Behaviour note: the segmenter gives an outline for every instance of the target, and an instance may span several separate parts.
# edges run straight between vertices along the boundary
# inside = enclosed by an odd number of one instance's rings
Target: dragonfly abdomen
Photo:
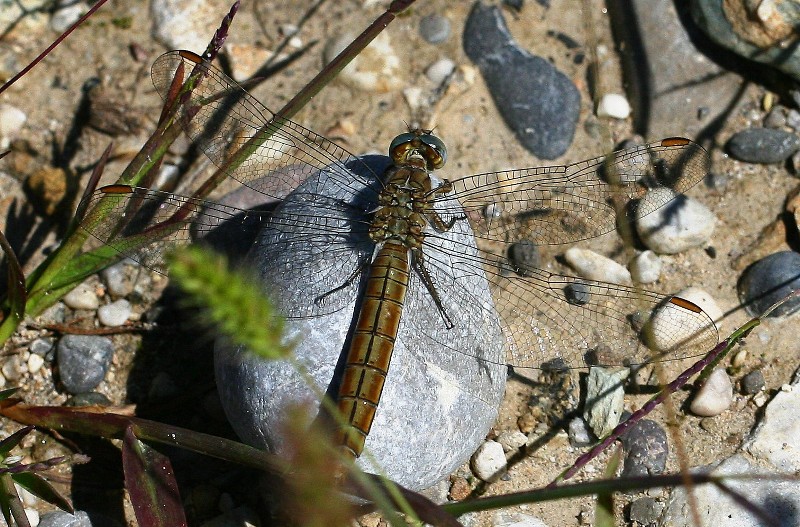
[[[356,327],[348,353],[337,404],[340,413],[348,424],[341,430],[338,439],[346,454],[355,458],[360,456],[375,415],[387,374],[393,351],[409,280],[409,265],[408,248],[392,240],[385,242],[372,264]]]

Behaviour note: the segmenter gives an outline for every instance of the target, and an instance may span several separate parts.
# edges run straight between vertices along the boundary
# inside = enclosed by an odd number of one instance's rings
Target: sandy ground
[[[596,119],[586,79],[589,60],[576,65],[567,49],[551,38],[542,38],[548,30],[560,31],[576,40],[588,56],[599,50],[598,74],[604,91],[623,92],[620,70],[602,1],[554,0],[550,9],[529,1],[520,15],[505,12],[509,28],[522,47],[549,59],[575,82],[582,95],[581,118],[573,145],[561,159],[542,164],[519,146],[498,115],[476,69],[462,52],[461,32],[470,2],[421,1],[386,31],[394,51],[403,62],[394,79],[401,88],[381,93],[360,90],[339,82],[327,87],[295,120],[336,140],[353,153],[382,152],[394,136],[412,122],[434,128],[449,147],[450,161],[444,177],[519,167],[572,162],[604,153],[631,134],[630,122]],[[116,174],[154,126],[160,102],[148,78],[150,63],[167,48],[150,37],[151,19],[144,3],[113,1],[0,99],[25,111],[28,121],[20,135],[36,154],[30,163],[37,168],[53,162],[51,143],[64,144],[81,98],[81,87],[90,77],[97,77],[115,106],[134,120],[133,133],[114,138],[121,158],[107,167],[108,178]],[[732,162],[718,150],[712,152],[714,171],[729,177],[724,190],[712,190],[700,184],[689,193],[712,209],[720,221],[713,239],[715,259],[701,248],[665,258],[665,271],[656,288],[670,292],[689,285],[699,285],[712,294],[726,313],[722,336],[748,319],[738,305],[735,287],[739,274],[732,267],[730,255],[740,253],[781,210],[785,194],[798,183],[781,167],[761,167]],[[318,41],[314,48],[253,93],[270,108],[281,107],[320,67],[323,47],[335,36],[355,33],[379,13],[381,2],[346,1],[326,4],[300,32],[302,44]],[[680,411],[671,444],[679,437],[689,466],[705,464],[732,454],[755,422],[758,408],[739,395],[730,411],[705,422]],[[744,345],[747,355],[735,378],[757,368],[763,371],[769,391],[788,381],[797,363],[798,344],[791,333],[791,321],[768,321]],[[259,50],[274,50],[280,40],[279,25],[298,21],[308,2],[260,2],[258,12],[246,1],[235,22],[228,42]],[[512,468],[510,477],[487,487],[491,494],[527,489],[545,484],[570,464],[578,454],[562,432]],[[25,20],[0,43],[7,73],[21,67],[55,37],[48,27],[25,29]],[[460,74],[435,104],[412,109],[401,89],[417,86],[427,95],[437,88],[424,75],[425,68],[443,56],[455,61]],[[759,118],[764,89],[752,84],[716,139],[717,144]],[[512,430],[529,409],[527,402],[531,387],[512,379],[494,431]],[[552,527],[576,525],[581,512],[591,509],[590,499],[526,507]],[[444,14],[452,23],[452,32],[445,44],[426,45],[418,36],[419,18],[432,13]],[[84,130],[71,166],[83,168],[95,161],[110,138],[94,130]],[[132,359],[116,358],[111,377],[99,388],[117,404],[128,400],[125,391]],[[36,402],[61,403],[65,397],[47,391],[49,376],[30,385],[28,395]],[[603,456],[579,479],[594,477],[602,472]],[[626,403],[629,409],[639,408],[647,396],[631,396]],[[679,410],[690,393],[681,391],[673,400]],[[671,454],[668,469],[678,470],[678,458]],[[215,17],[222,16],[227,7],[217,1]],[[139,49],[137,60],[128,49],[133,45]],[[664,410],[657,410],[655,418],[665,421]],[[679,365],[668,365],[668,371],[677,374]],[[598,243],[613,247],[615,239]],[[135,307],[144,312],[147,301]],[[672,135],[686,133],[677,128]]]

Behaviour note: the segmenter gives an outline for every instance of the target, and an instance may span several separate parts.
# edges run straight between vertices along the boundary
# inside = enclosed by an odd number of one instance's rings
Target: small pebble
[[[645,284],[654,283],[659,279],[663,265],[662,259],[651,250],[647,250],[633,257],[628,265],[629,270],[633,280],[638,283]]]
[[[567,302],[573,305],[580,305],[578,306],[586,305],[591,299],[591,292],[589,286],[586,284],[576,281],[565,286],[564,293]]]
[[[661,474],[665,468],[669,450],[666,431],[656,422],[648,419],[642,419],[631,427],[621,438],[624,449],[624,461],[622,473],[622,477],[633,476],[644,476]]]
[[[94,310],[99,307],[99,299],[95,291],[95,288],[87,284],[81,284],[68,293],[63,298],[63,302],[69,307],[73,309]]]
[[[800,254],[792,251],[783,251],[769,255],[747,268],[739,282],[738,288],[739,298],[745,306],[748,313],[753,316],[759,316],[775,303],[800,287]],[[789,315],[800,308],[800,297],[794,296],[769,314],[773,317]]]
[[[644,244],[658,254],[675,254],[706,243],[710,239],[716,225],[716,218],[711,210],[698,201],[683,195],[677,195],[669,188],[656,188],[647,192],[638,206],[638,211],[653,211],[642,215],[636,215],[636,229]]]
[[[664,508],[664,504],[657,501],[650,497],[643,497],[633,501],[630,505],[629,514],[629,519],[633,522],[643,525],[651,525],[656,523],[660,516]]]
[[[718,368],[713,371],[697,392],[690,406],[690,411],[696,415],[704,417],[708,417],[715,416],[720,414],[730,407],[733,401],[733,387],[729,376],[724,370]]]
[[[578,448],[586,446],[592,443],[592,439],[588,425],[582,417],[574,417],[569,423],[567,433],[568,431],[568,437],[571,445]]]
[[[779,163],[784,161],[800,149],[800,138],[792,133],[777,129],[767,128],[748,128],[733,135],[726,145],[727,149],[733,157],[741,161],[766,164]]]
[[[87,9],[87,5],[81,2],[75,2],[72,0],[60,0],[56,2],[56,10],[50,21],[50,25],[53,30],[58,33],[64,32],[78,20],[84,14]]]
[[[128,296],[134,287],[126,274],[126,263],[119,263],[106,268],[99,273],[107,287],[109,293],[116,298]]]
[[[468,497],[471,493],[472,489],[466,479],[461,477],[455,477],[453,480],[448,493],[449,499],[456,501],[460,501]]]
[[[769,112],[765,118],[763,124],[767,128],[781,128],[786,125],[786,119],[787,111],[785,107],[780,105],[775,105]]]
[[[625,267],[614,261],[591,250],[572,247],[565,252],[564,257],[567,262],[581,277],[593,280],[609,282],[626,285],[630,285],[632,282],[631,274]]]
[[[617,119],[625,119],[631,114],[631,108],[627,99],[621,94],[604,94],[598,104],[596,114],[599,117],[611,117]]]
[[[794,130],[796,131],[800,130],[800,112],[795,109],[790,109],[786,117],[786,124]]]
[[[40,355],[33,353],[31,353],[28,358],[27,363],[27,368],[30,373],[36,373],[43,366],[44,362],[44,358]]]
[[[524,239],[511,245],[508,250],[508,257],[514,271],[521,276],[528,276],[532,270],[540,267],[541,259],[538,247],[532,240]]]
[[[127,321],[131,314],[131,303],[124,299],[120,299],[108,304],[100,307],[97,312],[98,319],[103,325],[111,327],[121,326]]]
[[[12,383],[18,381],[26,371],[26,367],[19,355],[13,355],[6,360],[0,369],[4,378]]]
[[[53,353],[55,348],[55,340],[52,338],[37,338],[30,344],[29,349],[32,354],[40,355],[47,360],[52,360]]]
[[[83,335],[66,335],[59,340],[57,347],[57,357],[59,377],[66,390],[73,394],[88,392],[94,389],[104,379],[114,351],[113,341],[106,337]]]
[[[444,16],[437,14],[432,14],[421,18],[419,28],[420,34],[425,41],[432,44],[436,44],[444,42],[449,37],[451,30],[451,25],[449,19]]]
[[[455,68],[455,63],[451,60],[446,58],[442,58],[429,66],[425,71],[425,73],[429,80],[436,85],[442,84],[453,72]]]
[[[4,103],[0,105],[0,145],[5,149],[10,144],[10,140],[14,138],[22,128],[27,119],[26,114],[18,108],[9,104]]]
[[[670,351],[678,342],[690,343],[695,332],[700,329],[698,325],[698,320],[694,314],[685,310],[673,308],[669,303],[655,310],[646,328],[646,341],[652,349],[660,351]],[[678,292],[675,296],[685,299],[700,307],[719,328],[723,312],[711,295],[698,287],[691,287]]]
[[[629,368],[620,368],[590,367],[586,391],[586,406],[583,416],[596,437],[602,438],[608,435],[619,423],[623,412],[624,396],[624,382],[630,374]]]
[[[763,374],[760,370],[755,370],[742,377],[740,384],[742,393],[746,395],[752,395],[757,393],[765,387],[765,380]]]
[[[490,440],[483,443],[474,454],[471,461],[472,470],[477,477],[484,481],[489,482],[494,481],[504,474],[506,466],[506,460],[502,445],[495,441]]]
[[[508,452],[516,450],[527,444],[528,436],[517,429],[512,431],[506,431],[499,434],[496,441],[501,444],[505,452]]]

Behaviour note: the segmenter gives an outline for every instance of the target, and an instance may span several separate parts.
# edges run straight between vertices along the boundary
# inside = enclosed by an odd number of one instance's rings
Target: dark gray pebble
[[[74,394],[92,391],[104,378],[113,354],[113,343],[109,338],[105,337],[85,335],[65,335],[59,342],[57,348],[57,357],[59,376],[62,383],[67,391]]]
[[[539,158],[553,159],[563,154],[571,144],[579,116],[580,106],[580,94],[571,79],[554,67],[551,63],[520,48],[513,39],[497,6],[486,6],[478,1],[473,7],[465,26],[463,38],[464,50],[471,60],[478,66],[499,111],[504,120],[524,147]]]
[[[425,41],[432,44],[436,44],[444,42],[449,37],[451,30],[450,21],[444,16],[437,14],[431,14],[421,19],[419,28],[420,34]]]
[[[793,290],[800,288],[800,254],[790,251],[782,251],[768,256],[757,262],[746,269],[739,283],[738,287],[740,300],[746,307],[749,314],[753,316],[759,316],[773,304],[787,295]],[[800,297],[793,297],[773,311],[769,316],[784,316],[792,313],[800,307]]]
[[[727,149],[734,158],[745,162],[766,164],[783,162],[800,148],[800,138],[795,134],[778,129],[764,128],[751,128],[736,133],[727,143]]]
[[[568,302],[573,305],[584,305],[589,302],[591,294],[588,286],[579,282],[568,284],[564,289],[565,295]]]
[[[669,450],[666,431],[655,421],[644,419],[637,423],[621,437],[625,453],[622,476],[638,476],[657,475],[663,473],[666,463]]]
[[[765,387],[765,380],[763,374],[760,370],[755,370],[744,376],[741,380],[741,389],[743,394],[750,395],[757,393]]]
[[[629,515],[629,519],[633,522],[643,525],[655,524],[664,508],[664,504],[657,502],[654,498],[648,497],[644,497],[635,500],[630,504]]]
[[[508,250],[508,257],[514,271],[521,276],[529,276],[531,270],[540,267],[540,253],[536,244],[530,240],[524,239],[511,245]]]

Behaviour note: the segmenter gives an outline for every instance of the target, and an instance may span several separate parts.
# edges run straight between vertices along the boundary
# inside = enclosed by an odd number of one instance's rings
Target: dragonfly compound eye
[[[414,131],[398,135],[392,142],[389,149],[389,155],[394,163],[399,164],[406,162],[410,157],[415,155],[424,159],[427,170],[434,170],[442,167],[446,161],[446,148],[443,142],[438,138],[428,133],[423,133],[419,131]]]

